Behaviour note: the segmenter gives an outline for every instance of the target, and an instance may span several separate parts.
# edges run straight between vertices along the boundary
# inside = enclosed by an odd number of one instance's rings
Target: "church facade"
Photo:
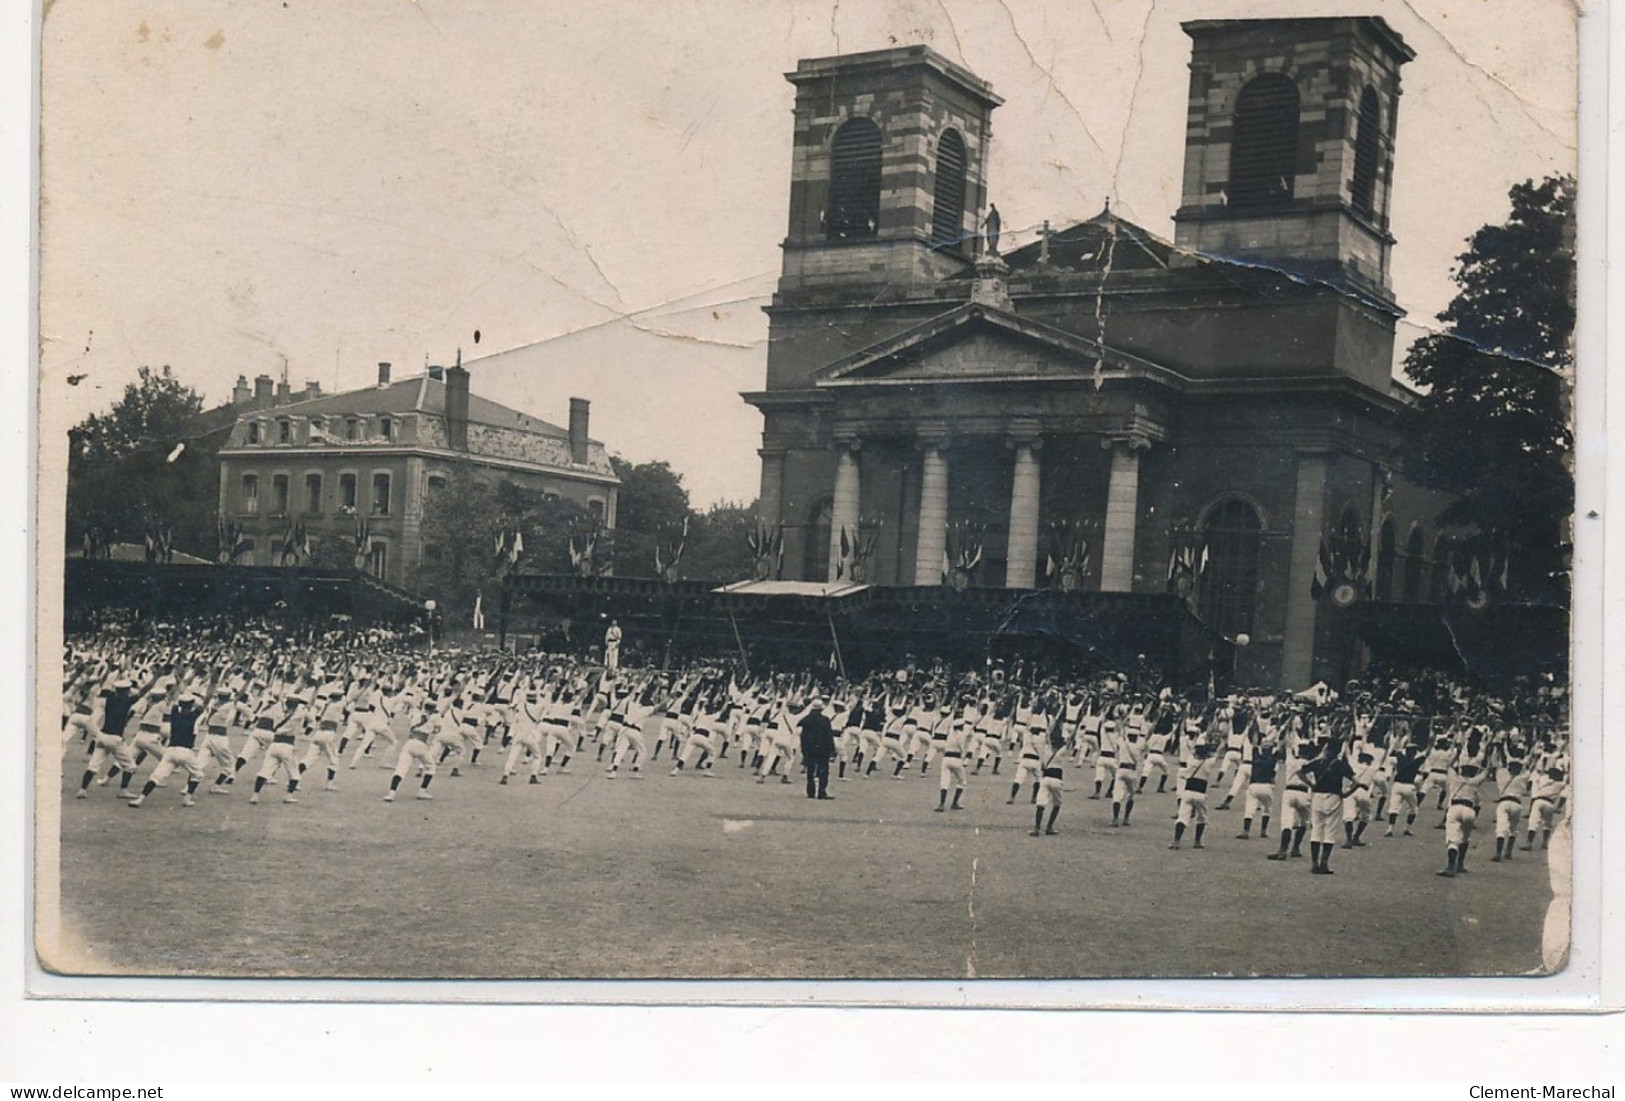
[[[786,579],[1185,594],[1199,618],[1235,645],[1237,679],[1292,688],[1347,673],[1356,644],[1348,612],[1358,601],[1432,602],[1442,585],[1433,520],[1445,500],[1404,478],[1398,455],[1413,396],[1391,376],[1398,308],[1389,285],[1391,179],[1401,69],[1414,53],[1380,18],[1193,21],[1182,201],[1171,243],[1107,211],[1002,252],[985,174],[993,113],[1004,102],[979,77],[921,45],[802,61],[787,77],[796,88],[791,199],[781,278],[771,304],[766,387],[744,397],[764,415],[759,510],[782,531]]]

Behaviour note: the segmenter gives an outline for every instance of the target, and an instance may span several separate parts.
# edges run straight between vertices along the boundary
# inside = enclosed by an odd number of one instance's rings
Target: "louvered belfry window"
[[[1357,115],[1351,194],[1352,204],[1356,212],[1368,218],[1374,217],[1375,188],[1380,164],[1380,108],[1376,92],[1368,86],[1362,94]]]
[[[1293,80],[1281,74],[1264,74],[1249,82],[1238,95],[1233,121],[1230,180],[1227,190],[1229,207],[1245,209],[1267,207],[1289,201],[1294,194],[1299,124],[1299,95]]]
[[[934,187],[931,243],[935,246],[956,246],[962,241],[966,185],[966,158],[964,142],[957,131],[950,129],[941,134],[938,144]]]
[[[881,182],[881,131],[873,121],[860,117],[851,119],[842,125],[836,133],[832,144],[829,198],[825,219],[827,237],[837,239],[875,236],[878,230]]]

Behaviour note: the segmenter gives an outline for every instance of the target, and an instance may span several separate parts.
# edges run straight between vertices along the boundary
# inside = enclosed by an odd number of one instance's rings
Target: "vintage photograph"
[[[1577,10],[1566,0],[932,0],[269,4],[56,0],[42,23],[34,947],[40,967],[61,976],[359,979],[1021,979],[1552,976],[1568,962],[1572,871],[1570,643],[1574,452],[1576,358]]]

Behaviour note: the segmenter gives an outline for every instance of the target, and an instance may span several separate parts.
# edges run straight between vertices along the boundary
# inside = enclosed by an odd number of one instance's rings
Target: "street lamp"
[[[433,615],[437,606],[435,599],[429,599],[425,601],[426,623],[426,631],[428,639],[428,653],[433,654]]]

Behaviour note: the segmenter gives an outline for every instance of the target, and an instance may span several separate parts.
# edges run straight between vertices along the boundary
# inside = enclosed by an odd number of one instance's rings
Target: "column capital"
[[[1155,441],[1147,434],[1132,431],[1125,434],[1102,436],[1099,441],[1100,447],[1104,450],[1113,450],[1120,449],[1132,453],[1148,451],[1153,445]]]
[[[916,426],[914,437],[914,446],[917,451],[940,450],[946,447],[950,437],[950,431],[946,422],[934,421],[925,421]]]
[[[837,451],[847,451],[855,454],[862,450],[863,439],[856,426],[835,426],[832,432],[833,445]]]
[[[1015,450],[1023,447],[1036,452],[1042,448],[1042,426],[1039,421],[1028,419],[1011,420],[1005,435],[1005,444],[1008,449]]]
[[[757,453],[759,457],[764,460],[781,460],[786,457],[789,449],[788,447],[778,446],[780,447],[763,447],[758,449]]]

